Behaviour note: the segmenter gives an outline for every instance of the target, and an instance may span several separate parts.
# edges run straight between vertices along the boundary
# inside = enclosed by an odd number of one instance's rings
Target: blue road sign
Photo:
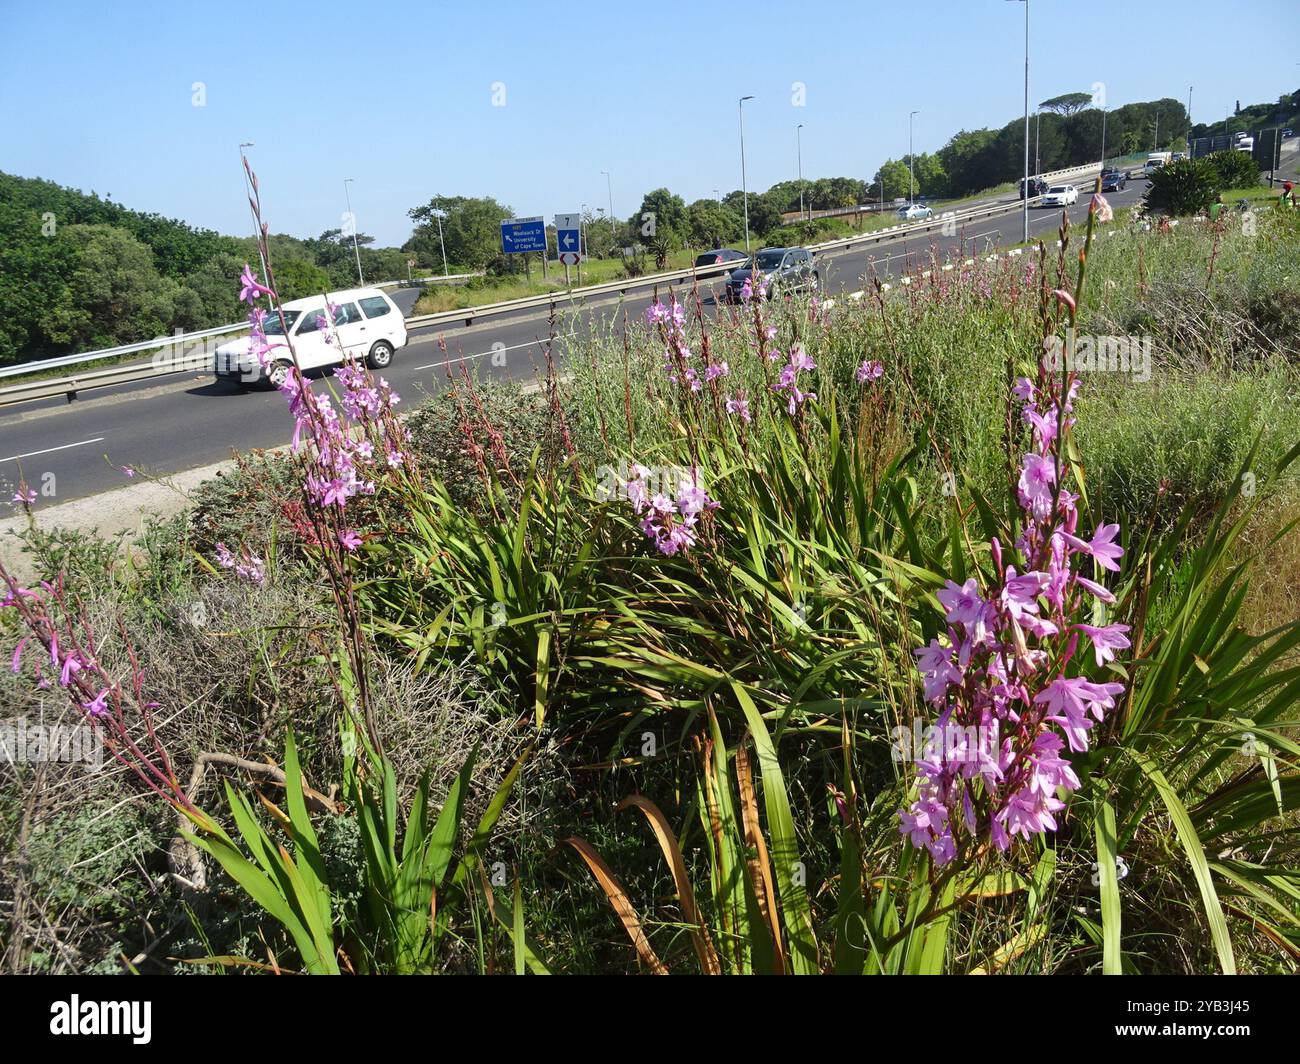
[[[572,229],[557,229],[557,247],[559,252],[579,252],[581,247],[580,230],[575,228]]]
[[[506,219],[501,222],[502,253],[545,252],[547,248],[544,219],[540,217]]]

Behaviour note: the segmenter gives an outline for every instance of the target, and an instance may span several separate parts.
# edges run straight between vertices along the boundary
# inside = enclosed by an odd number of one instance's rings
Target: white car
[[[267,315],[264,332],[271,347],[266,371],[251,352],[248,336],[222,344],[216,351],[214,370],[217,379],[231,381],[245,387],[261,383],[277,388],[287,376],[295,355],[302,371],[342,363],[348,355],[377,371],[389,366],[397,349],[408,343],[403,314],[387,294],[377,288],[361,288],[302,298],[282,304],[293,355],[289,349],[279,315],[273,312]],[[326,316],[328,307],[332,312],[332,328]]]
[[[929,219],[933,213],[932,209],[926,206],[919,204],[911,204],[901,208],[896,212],[898,217],[907,220]]]
[[[1043,206],[1064,206],[1077,203],[1078,199],[1078,190],[1076,186],[1066,184],[1052,186],[1040,197],[1039,204]]]

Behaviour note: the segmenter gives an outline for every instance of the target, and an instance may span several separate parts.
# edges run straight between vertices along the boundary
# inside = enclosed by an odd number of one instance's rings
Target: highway
[[[64,502],[110,490],[128,482],[116,467],[128,465],[155,475],[165,475],[227,459],[233,452],[286,444],[292,428],[282,396],[274,392],[241,390],[196,372],[103,388],[70,402],[62,398],[37,401],[0,410],[0,501],[7,505],[20,463],[27,482],[38,486],[44,474],[54,473],[57,494],[50,502]],[[532,381],[542,365],[541,344],[548,332],[547,315],[535,309],[496,317],[475,325],[415,330],[385,375],[403,398],[405,410],[445,385],[448,365],[463,358],[479,373]],[[892,277],[927,263],[933,250],[942,256],[958,247],[983,255],[1018,244],[1023,231],[1019,210],[980,220],[947,239],[934,230],[815,257],[827,296],[859,288],[867,276]],[[638,317],[653,296],[644,288],[619,301],[607,300],[568,312],[595,326],[608,318]],[[1031,237],[1054,243],[1060,209],[1030,208]],[[1124,191],[1107,196],[1115,207],[1133,205],[1145,191],[1145,181],[1132,181]],[[1083,183],[1079,202],[1068,210],[1074,226],[1085,221],[1091,182]],[[408,316],[419,292],[401,288],[393,295]],[[505,346],[505,365],[495,367],[490,356],[497,344]],[[566,353],[561,339],[554,352],[561,366]],[[718,281],[706,286],[708,304]]]

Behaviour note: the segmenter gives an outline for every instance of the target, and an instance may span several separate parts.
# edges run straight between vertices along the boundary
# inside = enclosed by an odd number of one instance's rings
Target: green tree
[[[713,199],[701,199],[692,203],[686,210],[690,245],[697,248],[719,247],[743,236],[743,221],[734,211]]]
[[[108,224],[64,226],[56,238],[71,247],[72,267],[64,285],[51,293],[44,328],[46,338],[56,344],[88,349],[160,336],[170,328],[180,287],[174,280],[159,275],[150,249],[126,231]]]
[[[883,164],[876,174],[874,179],[877,187],[883,186],[883,197],[887,201],[908,195],[910,173],[906,162],[901,160],[888,160]],[[912,183],[913,191],[916,185]]]
[[[489,197],[435,196],[426,205],[411,209],[408,214],[415,224],[415,230],[401,250],[414,253],[425,261],[441,263],[438,223],[435,211],[441,210],[447,213],[442,220],[442,230],[448,262],[469,270],[482,269],[501,256],[500,221],[512,216],[512,209]]]
[[[638,234],[638,239],[649,246],[653,242],[684,243],[688,230],[687,208],[683,198],[664,188],[658,188],[644,195],[640,208],[627,224]]]

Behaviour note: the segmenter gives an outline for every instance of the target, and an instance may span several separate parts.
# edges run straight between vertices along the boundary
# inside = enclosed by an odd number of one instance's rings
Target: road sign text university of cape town
[[[544,219],[540,217],[506,219],[501,222],[502,253],[546,252],[547,246]]]

